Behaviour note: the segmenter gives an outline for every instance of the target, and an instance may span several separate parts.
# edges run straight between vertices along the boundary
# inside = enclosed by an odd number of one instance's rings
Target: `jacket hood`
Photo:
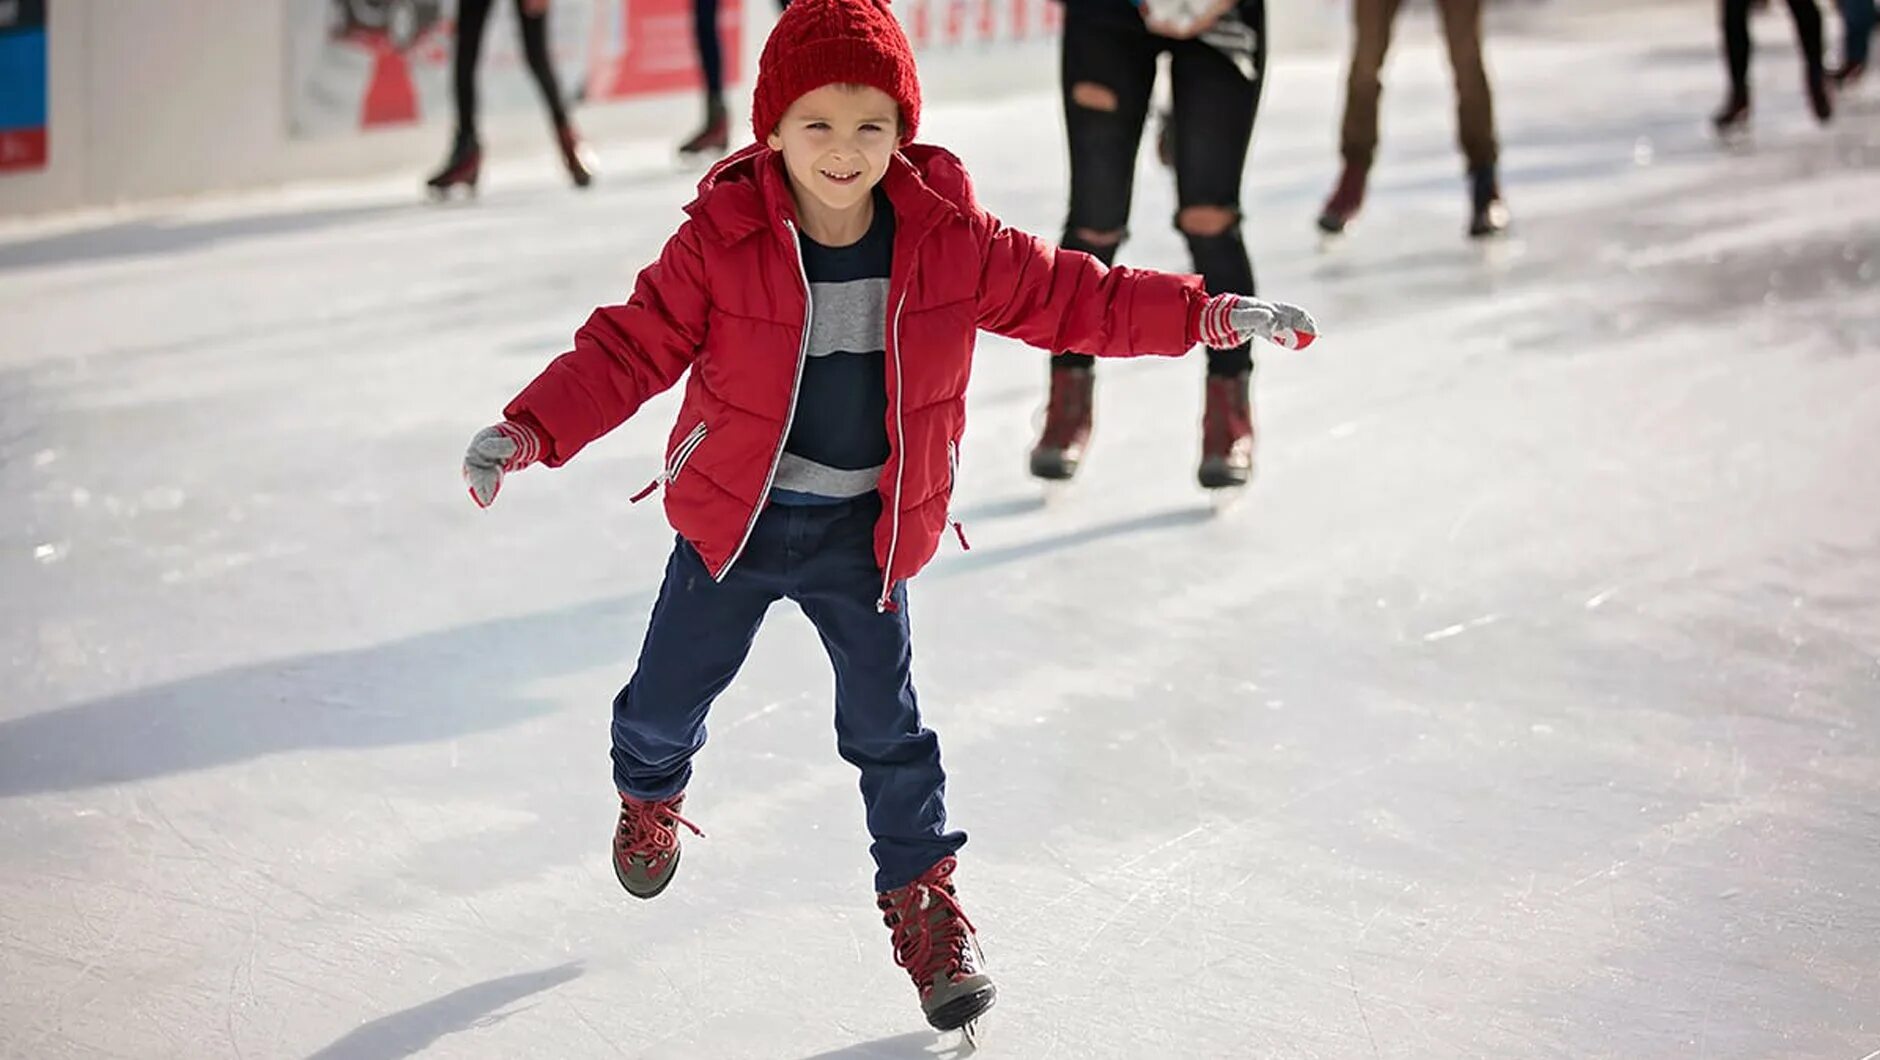
[[[684,209],[712,240],[729,245],[766,229],[782,229],[784,222],[795,222],[796,209],[781,153],[757,142],[717,163],[699,182],[696,197]],[[971,217],[976,209],[969,178],[961,161],[946,149],[913,143],[893,154],[880,185],[895,208],[897,224],[913,229],[926,227],[949,215]]]

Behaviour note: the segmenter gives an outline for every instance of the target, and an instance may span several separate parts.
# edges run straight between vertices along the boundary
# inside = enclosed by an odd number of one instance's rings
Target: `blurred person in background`
[[[1482,53],[1482,0],[1435,0],[1453,73],[1457,107],[1458,141],[1466,160],[1470,205],[1469,235],[1475,239],[1497,236],[1505,232],[1510,221],[1498,184],[1498,149],[1491,90]],[[1343,170],[1318,219],[1318,228],[1329,237],[1342,234],[1361,209],[1378,143],[1378,110],[1382,87],[1380,75],[1388,51],[1393,24],[1403,0],[1353,0],[1354,45],[1348,75],[1341,134]]]
[[[1127,235],[1137,154],[1151,106],[1160,54],[1169,54],[1172,105],[1158,147],[1175,173],[1179,207],[1174,220],[1209,291],[1255,294],[1253,267],[1241,233],[1240,191],[1264,81],[1267,57],[1265,0],[1146,0],[1140,8],[1128,0],[1065,0],[1060,81],[1070,160],[1069,207],[1061,244],[1111,264]],[[1249,344],[1209,351],[1199,481],[1209,489],[1245,485],[1253,470],[1253,431],[1250,391],[1252,360]],[[1045,425],[1029,459],[1031,474],[1046,481],[1074,477],[1091,435],[1095,358],[1073,349],[1052,357]]]
[[[1839,5],[1844,27],[1842,64],[1829,76],[1837,87],[1850,87],[1859,82],[1864,74],[1870,50],[1871,39],[1877,19],[1875,0],[1840,0]]]
[[[705,120],[700,130],[679,146],[679,153],[686,157],[709,157],[723,154],[729,148],[729,129],[728,112],[724,98],[723,49],[718,25],[719,0],[693,0],[693,17],[694,42],[700,65],[705,91]],[[789,0],[779,0],[779,10],[788,5]]]
[[[426,182],[434,197],[441,197],[460,184],[474,194],[479,177],[482,153],[477,131],[477,70],[486,23],[494,0],[460,0],[455,27],[453,66],[453,90],[456,113],[456,128],[451,152],[444,166]],[[564,165],[576,187],[588,187],[594,176],[592,155],[573,126],[560,91],[548,46],[548,17],[551,0],[515,0],[525,57],[548,111]]]
[[[1723,107],[1711,118],[1718,135],[1729,137],[1747,128],[1750,111],[1749,68],[1752,47],[1749,26],[1752,5],[1765,6],[1766,0],[1721,0],[1722,32],[1729,79],[1729,94]],[[1819,122],[1825,124],[1831,119],[1833,109],[1825,67],[1822,18],[1814,0],[1786,0],[1795,25],[1804,65],[1804,83],[1811,109]]]

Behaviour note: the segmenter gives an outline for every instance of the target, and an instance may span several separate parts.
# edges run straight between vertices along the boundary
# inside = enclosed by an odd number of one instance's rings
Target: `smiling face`
[[[800,207],[805,213],[816,211],[832,217],[846,217],[867,210],[873,187],[882,179],[899,140],[898,106],[890,95],[870,86],[829,84],[803,95],[791,105],[766,143],[783,155]]]

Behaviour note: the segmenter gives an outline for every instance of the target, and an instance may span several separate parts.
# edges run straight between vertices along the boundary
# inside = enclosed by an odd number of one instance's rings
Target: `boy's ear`
[[[783,146],[783,142],[779,134],[775,130],[767,136],[766,140],[767,146],[774,151],[781,151]]]

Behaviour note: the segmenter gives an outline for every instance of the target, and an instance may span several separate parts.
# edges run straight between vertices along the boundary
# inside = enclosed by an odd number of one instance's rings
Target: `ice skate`
[[[1254,431],[1250,399],[1250,372],[1231,376],[1210,375],[1207,380],[1203,427],[1203,452],[1197,475],[1200,485],[1207,490],[1237,492],[1249,482],[1253,473]]]
[[[1727,144],[1738,141],[1747,134],[1749,126],[1750,104],[1747,96],[1733,94],[1723,107],[1711,117],[1711,125],[1716,135]]]
[[[729,131],[728,112],[722,103],[714,102],[708,105],[706,120],[702,128],[677,147],[678,153],[682,160],[690,162],[707,161],[723,155],[729,148]]]
[[[908,885],[878,895],[877,904],[892,935],[896,965],[906,970],[918,991],[924,1015],[931,1026],[940,1031],[961,1030],[968,1042],[977,1045],[978,1021],[996,1002],[996,989],[985,971],[972,925],[960,907],[951,877],[958,862],[949,855]]]
[[[433,201],[446,201],[454,188],[462,186],[469,197],[475,197],[480,176],[481,150],[476,138],[459,135],[444,166],[426,181],[427,193]]]
[[[1471,216],[1468,233],[1471,238],[1478,240],[1489,239],[1506,235],[1510,222],[1510,213],[1501,198],[1496,170],[1492,165],[1474,169],[1469,175],[1471,192]]]
[[[562,160],[572,182],[577,188],[588,188],[593,181],[596,169],[594,154],[572,125],[563,125],[556,130],[557,142]]]
[[[1322,208],[1317,223],[1323,245],[1330,245],[1343,235],[1362,207],[1369,172],[1364,168],[1347,163],[1342,171],[1334,190]]]
[[[676,827],[681,824],[697,835],[704,835],[694,824],[679,814],[685,800],[682,794],[670,799],[648,802],[621,795],[621,809],[613,844],[613,860],[617,879],[627,892],[640,899],[652,899],[664,891],[676,872],[681,852]]]
[[[1067,482],[1075,476],[1086,448],[1092,428],[1092,411],[1094,372],[1090,367],[1057,365],[1052,368],[1050,390],[1045,422],[1039,441],[1030,453],[1029,465],[1032,476],[1049,482]]]
[[[1820,125],[1828,125],[1832,120],[1834,108],[1833,94],[1829,76],[1825,70],[1817,66],[1806,71],[1805,88],[1811,111]]]

